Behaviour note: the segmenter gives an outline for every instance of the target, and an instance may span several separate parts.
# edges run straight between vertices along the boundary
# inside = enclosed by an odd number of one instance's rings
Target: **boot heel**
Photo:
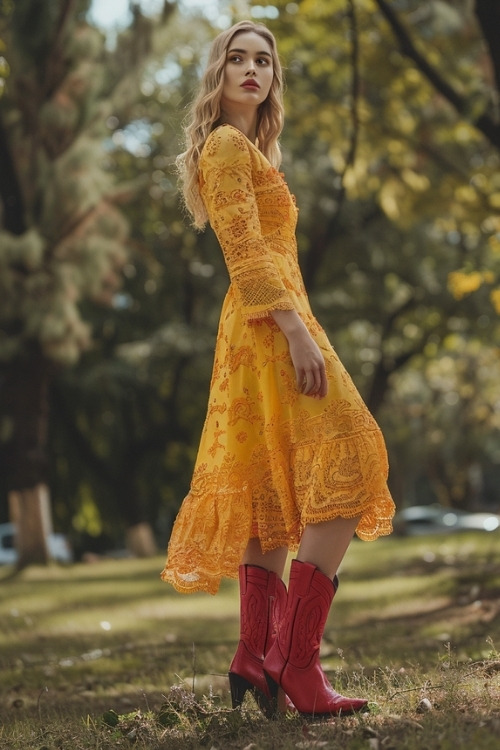
[[[278,698],[279,685],[264,669],[264,674],[268,687],[271,698],[276,702]]]
[[[271,704],[275,715],[287,713],[290,707],[287,703],[287,698],[285,692],[281,687],[268,673],[264,671],[265,676],[271,698]],[[295,710],[292,705],[290,709]]]
[[[260,709],[268,719],[274,718],[277,712],[277,701],[271,697],[271,700],[265,694],[249,681],[240,675],[233,672],[228,672],[229,677],[232,705],[233,709],[240,708],[242,704],[247,691],[251,693]]]
[[[242,705],[246,693],[249,689],[252,693],[255,687],[247,680],[241,676],[235,673],[229,672],[229,678],[232,706],[234,710]]]

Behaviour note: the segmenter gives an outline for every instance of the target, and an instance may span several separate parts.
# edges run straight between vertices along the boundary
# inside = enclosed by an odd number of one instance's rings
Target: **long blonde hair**
[[[220,124],[222,94],[227,51],[232,40],[237,34],[245,32],[255,32],[264,38],[270,45],[273,65],[273,79],[270,91],[265,101],[260,105],[258,114],[257,133],[259,148],[274,167],[279,167],[281,160],[281,153],[278,140],[282,130],[284,117],[283,96],[283,78],[281,65],[279,60],[275,38],[265,26],[251,21],[241,21],[219,35],[213,40],[210,50],[206,69],[201,80],[199,91],[191,106],[184,132],[186,150],[177,158],[177,165],[184,202],[195,228],[203,229],[208,221],[207,213],[200,194],[198,178],[198,166],[202,150],[206,140],[211,131]]]

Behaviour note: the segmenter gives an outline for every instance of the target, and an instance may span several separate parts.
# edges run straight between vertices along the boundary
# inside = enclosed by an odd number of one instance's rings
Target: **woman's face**
[[[223,109],[227,111],[228,107],[243,106],[258,107],[268,96],[273,80],[273,67],[272,50],[266,39],[254,32],[242,32],[234,36],[230,43],[227,51],[221,104]]]

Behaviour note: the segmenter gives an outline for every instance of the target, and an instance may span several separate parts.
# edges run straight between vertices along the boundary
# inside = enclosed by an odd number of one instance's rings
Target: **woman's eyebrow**
[[[247,54],[247,50],[236,48],[232,48],[234,49],[229,50],[227,54],[230,54],[236,52],[242,54]],[[271,54],[269,52],[265,51],[260,51],[256,53],[256,54],[260,56],[264,55],[270,58],[271,58]]]

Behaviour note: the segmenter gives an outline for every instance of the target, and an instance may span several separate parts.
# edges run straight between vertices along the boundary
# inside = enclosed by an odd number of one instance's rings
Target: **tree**
[[[129,181],[146,176],[145,190],[139,191],[127,208],[131,229],[131,252],[124,270],[124,285],[112,307],[91,309],[95,346],[83,355],[77,366],[60,373],[53,385],[54,418],[51,437],[52,453],[60,453],[60,446],[65,446],[65,456],[52,465],[52,484],[56,515],[62,525],[73,524],[76,549],[101,549],[100,544],[122,544],[123,534],[145,523],[153,524],[160,538],[165,539],[182,495],[186,492],[203,417],[217,321],[217,312],[228,274],[214,272],[214,264],[222,270],[223,263],[215,246],[209,259],[210,233],[198,236],[191,231],[181,215],[173,165],[178,150],[183,108],[198,77],[199,56],[203,51],[201,40],[210,38],[212,31],[206,21],[173,16],[160,39],[153,37],[155,53],[146,66],[139,85],[140,95],[124,116],[114,116],[110,122],[108,160],[119,180]]]
[[[295,157],[286,168],[301,205],[299,229],[302,265],[313,303],[372,410],[385,425],[393,459],[393,481],[398,471],[399,434],[392,418],[397,398],[398,374],[420,368],[427,357],[439,357],[457,337],[491,340],[495,334],[485,323],[493,312],[485,294],[467,297],[465,291],[483,284],[495,302],[495,281],[498,268],[498,224],[496,176],[498,169],[494,110],[490,107],[496,96],[482,31],[466,4],[404,2],[396,4],[404,26],[412,29],[421,67],[401,49],[377,2],[304,1],[295,4],[276,3],[281,13],[272,23],[285,58],[289,83],[285,144]],[[460,108],[453,106],[434,83],[445,82],[444,92],[460,90]]]
[[[477,459],[472,441],[448,455],[445,425],[464,418],[466,388],[457,389],[460,398],[453,406],[453,419],[439,404],[443,392],[421,386],[412,397],[428,409],[427,420],[409,420],[415,404],[407,403],[408,381],[422,383],[433,361],[461,361],[461,343],[489,337],[487,293],[458,300],[447,290],[451,273],[472,259],[486,258],[486,241],[475,232],[489,214],[486,195],[495,171],[491,147],[474,127],[462,126],[462,120],[398,52],[391,32],[372,2],[303,2],[299,4],[279,3],[280,15],[272,21],[287,68],[288,87],[284,169],[300,206],[299,241],[301,262],[313,304],[369,404],[383,424],[391,452],[392,480],[397,498],[408,497],[422,475],[433,476],[433,486],[447,486],[458,464]],[[185,226],[177,204],[173,170],[183,107],[196,83],[203,49],[215,32],[194,18],[171,28],[171,35],[143,80],[144,96],[134,108],[133,119],[145,134],[148,156],[118,147],[109,155],[125,179],[144,172],[151,175],[150,190],[139,195],[129,208],[136,251],[125,283],[125,307],[104,310],[96,325],[98,347],[84,356],[77,371],[67,371],[58,382],[67,407],[65,419],[54,438],[67,444],[82,441],[77,473],[73,461],[55,477],[60,494],[78,477],[78,492],[108,526],[117,515],[112,489],[124,460],[134,470],[129,482],[143,510],[164,534],[188,484],[206,399],[215,326],[226,281],[219,250],[210,232],[196,236]],[[445,27],[431,14],[421,18],[417,33],[437,46],[444,71],[448,58],[460,61],[460,70],[474,97],[483,77],[477,54],[482,42],[475,25]],[[423,446],[429,425],[444,441],[432,443],[434,456],[421,450],[415,463],[415,442]],[[493,422],[473,429],[482,444],[495,440]],[[116,144],[127,142],[127,126],[122,121],[115,123]],[[468,411],[469,429],[481,409]],[[477,169],[478,153],[489,167]],[[486,348],[477,364],[488,358]],[[257,15],[267,10],[258,4]]]
[[[47,479],[48,390],[57,372],[75,363],[92,342],[92,331],[84,316],[84,305],[110,305],[121,282],[121,273],[127,258],[128,224],[118,206],[135,192],[134,186],[116,183],[107,166],[105,122],[116,112],[126,112],[138,89],[139,68],[149,50],[153,26],[136,9],[133,28],[127,41],[113,53],[106,51],[104,36],[86,23],[87,0],[59,0],[44,8],[35,0],[20,0],[15,5],[7,35],[11,72],[0,112],[0,136],[3,164],[0,174],[0,198],[3,205],[0,266],[0,350],[2,458],[13,519],[18,523],[19,566],[48,560],[46,538],[52,524]],[[172,7],[166,3],[162,21],[166,20]],[[125,50],[130,67],[122,68]]]
[[[492,78],[486,76],[494,51],[485,55],[485,36],[466,3],[391,3],[414,48],[467,105],[459,112],[403,49],[376,0],[307,0],[277,3],[242,11],[265,19],[276,33],[287,70],[287,122],[283,140],[286,176],[299,201],[299,257],[313,304],[343,359],[384,428],[391,454],[393,488],[400,503],[419,487],[447,502],[465,502],[469,474],[478,462],[494,478],[500,445],[495,406],[495,360],[490,343],[499,334],[488,294],[495,291],[498,217],[494,207],[499,152],[476,121],[486,114],[491,119]],[[109,289],[104,306],[87,287],[77,286],[76,311],[85,336],[71,367],[39,346],[50,384],[50,481],[58,523],[117,532],[150,522],[164,535],[188,484],[204,413],[218,312],[227,281],[220,252],[210,231],[198,236],[187,227],[177,202],[174,168],[183,110],[195,85],[206,46],[216,32],[205,19],[172,15],[166,24],[150,23],[136,10],[133,26],[120,36],[115,53],[106,52],[101,35],[92,59],[102,61],[94,98],[82,104],[83,132],[90,134],[107,186],[94,192],[114,212],[118,201],[127,197],[128,241],[120,243],[123,284],[119,294]],[[17,176],[27,149],[21,148],[19,107],[11,93],[2,114]],[[23,190],[9,192],[11,204],[29,199],[27,231],[17,235],[25,241],[38,237],[41,190],[34,197],[23,183]],[[30,348],[15,326],[3,340],[3,378]],[[32,110],[27,122],[43,158],[34,171],[41,186],[46,183],[41,168],[48,164]],[[24,272],[31,285],[46,266],[47,243],[41,264]],[[74,264],[76,279],[91,257],[84,252]],[[448,438],[454,424],[471,439]],[[11,62],[17,82],[19,44]],[[10,269],[19,272],[19,259],[1,267]],[[128,189],[143,177],[143,190]],[[4,420],[1,435],[7,437],[10,423]],[[481,397],[471,398],[471,389],[481,389]],[[19,391],[26,403],[29,385]],[[149,54],[147,68],[136,65]],[[122,73],[130,69],[133,83]],[[70,189],[63,180],[61,195]]]

